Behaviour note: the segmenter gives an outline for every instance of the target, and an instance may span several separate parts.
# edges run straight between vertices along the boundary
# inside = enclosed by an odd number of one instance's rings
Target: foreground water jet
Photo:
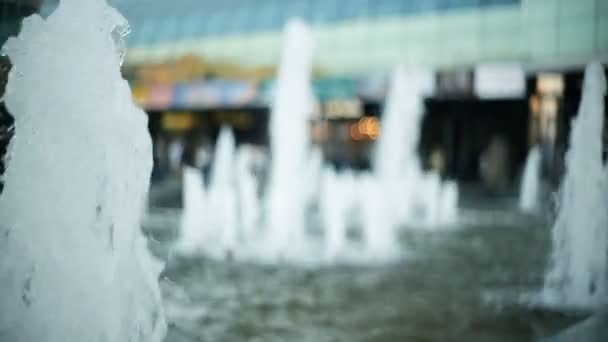
[[[308,27],[301,20],[292,20],[287,22],[270,121],[271,149],[271,164],[269,192],[266,212],[268,244],[267,248],[278,258],[285,254],[290,245],[301,241],[305,231],[307,190],[305,186],[306,173],[310,150],[309,131],[309,120],[313,107],[313,95],[311,85],[311,77],[313,50],[313,41]]]
[[[139,227],[152,166],[152,151],[145,113],[134,105],[129,87],[120,74],[122,33],[127,27],[127,21],[103,0],[62,0],[56,10],[46,19],[34,15],[25,19],[19,36],[8,41],[4,48],[14,67],[10,73],[6,93],[6,106],[15,118],[16,135],[9,148],[10,160],[6,174],[6,186],[0,200],[0,276],[2,287],[0,294],[0,340],[21,342],[106,341],[162,341],[166,329],[157,278],[162,267],[149,254]]]
[[[533,212],[538,209],[540,192],[540,177],[541,155],[538,146],[534,146],[529,152],[526,161],[520,189],[519,200],[519,208],[525,212]]]
[[[558,216],[553,228],[552,240],[553,244],[552,267],[545,277],[544,300],[552,305],[587,308],[605,304],[608,291],[607,285],[608,277],[607,257],[608,245],[608,169],[602,161],[602,133],[604,125],[604,97],[606,93],[606,80],[602,64],[590,62],[585,71],[582,99],[577,117],[573,120],[569,149],[566,159],[566,171],[561,190]]]

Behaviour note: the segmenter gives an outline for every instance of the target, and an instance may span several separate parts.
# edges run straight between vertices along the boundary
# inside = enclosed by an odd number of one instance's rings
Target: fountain
[[[397,258],[400,250],[396,234],[396,227],[391,219],[390,212],[390,207],[386,205],[386,200],[382,185],[375,177],[370,174],[362,174],[359,179],[360,193],[359,195],[360,203],[361,218],[363,230],[364,252],[365,258],[370,261],[380,262],[389,261]]]
[[[382,116],[382,133],[377,143],[374,164],[374,172],[380,178],[393,180],[398,179],[403,175],[404,168],[412,167],[419,170],[419,160],[416,152],[420,133],[420,128],[423,112],[422,91],[415,82],[415,78],[410,78],[406,69],[399,66],[393,73]]]
[[[320,205],[323,225],[325,233],[324,239],[325,243],[325,256],[326,260],[331,261],[335,260],[341,253],[345,247],[346,241],[346,202],[344,196],[342,179],[338,177],[335,171],[332,167],[327,167],[323,173],[322,192],[320,198]]]
[[[6,90],[6,106],[15,118],[15,136],[9,147],[10,158],[6,172],[5,187],[0,199],[0,274],[2,286],[0,294],[0,341],[163,341],[166,328],[157,277],[163,267],[149,255],[144,237],[140,231],[140,221],[152,168],[152,148],[144,113],[134,105],[128,83],[121,78],[122,34],[128,26],[126,20],[103,0],[62,0],[55,11],[46,20],[36,14],[24,19],[19,37],[9,39],[4,48],[13,65]]]
[[[286,25],[285,43],[277,83],[270,124],[271,146],[272,157],[269,182],[263,200],[258,194],[258,180],[252,172],[253,151],[243,145],[236,154],[234,138],[230,129],[226,127],[222,128],[217,141],[210,182],[205,201],[209,208],[205,210],[199,207],[204,201],[184,201],[184,223],[191,224],[187,218],[191,212],[205,212],[204,219],[205,243],[200,239],[193,243],[208,256],[222,260],[227,256],[264,262],[274,262],[287,259],[298,260],[305,254],[295,246],[306,244],[306,234],[307,222],[313,202],[318,202],[318,185],[322,160],[320,152],[310,151],[309,134],[309,117],[312,109],[313,99],[310,81],[312,64],[312,42],[308,28],[299,20],[292,20]],[[200,197],[202,184],[184,177],[184,198]],[[260,208],[258,202],[265,202],[265,208]],[[188,230],[184,224],[181,229]]]
[[[234,253],[238,237],[237,204],[236,179],[234,170],[235,158],[235,140],[231,129],[227,127],[222,127],[217,139],[211,173],[211,179],[208,192],[209,214],[209,224],[210,234],[217,234],[211,238],[216,242],[210,248],[215,247],[220,256],[229,253]]]
[[[223,128],[218,139],[211,180],[206,202],[209,207],[204,230],[209,232],[206,245],[201,247],[208,256],[223,259],[227,253],[239,259],[273,263],[286,261],[299,264],[349,262],[387,262],[400,257],[397,230],[405,224],[418,224],[432,227],[456,222],[458,189],[454,182],[442,182],[438,173],[422,171],[417,153],[422,113],[422,97],[426,91],[421,73],[398,69],[394,75],[383,119],[383,131],[377,147],[373,173],[357,174],[351,171],[336,172],[332,167],[324,166],[321,150],[312,148],[309,138],[309,123],[313,100],[311,85],[312,41],[308,28],[299,20],[292,20],[286,26],[285,41],[270,120],[271,152],[270,182],[264,192],[264,208],[258,208],[257,181],[250,168],[250,152],[243,146],[235,156],[234,139],[229,129]],[[361,231],[360,240],[349,238],[347,232],[352,229]],[[195,180],[184,185],[185,193],[192,186],[200,188]],[[197,205],[195,201],[185,201],[186,206]],[[191,209],[185,208],[185,216],[190,215]],[[232,168],[236,158],[236,173]],[[200,213],[203,208],[193,209]]]
[[[533,212],[538,211],[540,190],[540,176],[541,156],[540,151],[538,146],[534,146],[529,152],[526,161],[520,189],[519,200],[519,208],[525,212]]]
[[[542,299],[550,305],[580,308],[595,307],[606,303],[608,274],[608,267],[606,254],[608,250],[608,167],[602,163],[602,132],[604,125],[604,97],[606,93],[606,81],[602,65],[598,63],[590,63],[585,70],[583,93],[578,115],[573,121],[569,149],[566,161],[566,173],[560,192],[559,214],[553,228],[553,244],[552,267],[546,275]]]
[[[239,226],[242,234],[242,238],[247,239],[254,237],[257,232],[259,225],[260,214],[258,190],[258,181],[252,171],[253,155],[253,151],[250,146],[242,146],[238,149],[236,158],[237,170],[237,182],[239,205]]]
[[[442,224],[454,223],[456,218],[457,198],[457,186],[453,183],[442,183],[438,174],[432,172],[426,173],[422,171],[417,151],[420,135],[420,127],[423,114],[423,95],[429,90],[424,89],[423,72],[399,67],[394,71],[382,118],[382,133],[378,142],[374,163],[374,174],[387,197],[384,201],[389,207],[391,225],[399,226],[406,225],[421,225],[433,227]]]
[[[271,169],[266,218],[268,248],[275,258],[280,258],[296,244],[302,241],[302,235],[305,231],[306,213],[306,189],[304,180],[306,176],[306,165],[309,158],[310,148],[308,124],[313,107],[313,96],[311,86],[311,76],[313,52],[313,42],[308,28],[301,20],[292,20],[287,23],[280,65],[279,66],[274,100],[272,108],[270,127],[271,143]]]
[[[458,186],[456,182],[452,181],[447,181],[442,184],[441,191],[439,195],[439,224],[443,224],[446,225],[455,223],[458,219]]]
[[[323,169],[323,154],[320,148],[313,148],[310,153],[307,168],[306,180],[307,198],[307,204],[309,213],[320,200],[321,184],[322,173]]]
[[[181,219],[181,223],[180,236],[174,248],[177,254],[190,255],[199,253],[205,241],[205,230],[209,227],[205,227],[206,209],[206,202],[207,196],[201,171],[196,168],[186,166],[183,170],[183,189],[182,193],[183,201],[183,209]]]

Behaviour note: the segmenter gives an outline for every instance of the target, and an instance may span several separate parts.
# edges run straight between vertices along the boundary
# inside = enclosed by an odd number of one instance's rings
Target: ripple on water
[[[546,260],[548,229],[540,223],[524,225],[477,225],[464,229],[439,232],[411,231],[403,234],[402,245],[415,256],[396,264],[377,267],[328,267],[311,269],[283,266],[261,266],[252,264],[214,261],[203,259],[182,260],[169,265],[165,275],[172,286],[164,286],[169,319],[171,326],[167,341],[444,341],[527,341],[550,335],[580,319],[567,314],[529,307],[503,294],[528,292],[541,286]],[[488,293],[501,294],[488,301]]]

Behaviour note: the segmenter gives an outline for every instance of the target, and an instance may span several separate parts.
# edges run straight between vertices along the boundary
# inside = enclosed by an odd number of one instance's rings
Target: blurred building
[[[281,44],[280,33],[286,19],[299,16],[314,27],[317,44],[316,66],[324,73],[335,75],[353,75],[385,70],[399,63],[446,68],[454,66],[472,66],[480,63],[507,60],[523,61],[528,67],[584,64],[590,56],[608,52],[608,4],[602,0],[318,0],[255,0],[207,1],[177,0],[168,2],[112,0],[131,22],[132,32],[129,39],[130,51],[127,64],[155,63],[175,59],[187,55],[201,56],[208,60],[234,63],[250,67],[271,67],[277,64]]]
[[[341,167],[368,168],[374,140],[382,133],[378,121],[386,92],[388,73],[398,64],[434,70],[434,91],[427,97],[420,149],[426,167],[439,169],[444,176],[473,181],[482,179],[482,159],[498,160],[505,165],[503,178],[510,182],[517,178],[530,145],[543,145],[546,174],[558,180],[570,120],[578,107],[583,65],[591,59],[608,60],[608,2],[603,0],[237,0],[218,1],[198,0],[109,0],[130,22],[131,31],[127,38],[128,51],[123,70],[132,87],[135,99],[150,115],[150,128],[155,144],[157,158],[168,159],[165,152],[173,142],[182,141],[184,162],[193,163],[201,145],[210,150],[221,125],[228,124],[234,128],[237,141],[264,146],[267,142],[268,111],[281,45],[282,28],[288,19],[298,17],[311,24],[316,42],[314,90],[319,101],[317,113],[311,117],[311,139],[324,150],[326,158]],[[57,0],[0,0],[1,34],[5,37],[16,32],[20,18],[36,11],[47,14],[57,5]],[[168,164],[157,159],[157,165]]]

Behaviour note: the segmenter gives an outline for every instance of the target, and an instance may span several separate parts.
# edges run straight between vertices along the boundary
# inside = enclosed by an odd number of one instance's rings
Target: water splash
[[[139,227],[152,166],[152,151],[146,115],[133,104],[128,84],[120,75],[120,61],[111,37],[114,28],[127,24],[123,17],[102,0],[62,0],[57,9],[46,20],[35,14],[24,20],[19,37],[8,40],[4,48],[13,64],[6,91],[6,106],[15,119],[16,135],[10,145],[11,161],[6,172],[6,186],[0,200],[0,277],[2,284],[0,295],[0,339],[15,341],[162,341],[166,328],[157,279],[162,266],[150,256]]]
[[[313,95],[311,85],[311,78],[313,51],[313,42],[309,28],[300,20],[295,19],[289,21],[286,26],[282,52],[270,122],[271,148],[271,168],[269,194],[266,215],[269,247],[278,259],[296,243],[302,240],[301,234],[305,233],[306,211],[306,190],[304,181],[310,146],[309,135],[309,121],[313,106]]]
[[[181,219],[180,235],[174,247],[175,253],[186,255],[191,255],[200,253],[205,243],[206,222],[207,198],[201,170],[190,167],[184,167],[183,172],[183,189],[182,193],[183,201],[183,209]]]
[[[399,255],[400,248],[398,243],[397,236],[396,227],[390,216],[390,209],[386,204],[386,199],[383,187],[376,177],[370,174],[362,174],[359,179],[360,189],[360,208],[363,231],[364,251],[365,258],[371,261],[380,262],[395,260]]]
[[[324,248],[325,260],[328,262],[334,262],[343,255],[347,244],[347,229],[349,213],[349,203],[354,197],[349,188],[349,173],[337,174],[333,167],[326,167],[322,176],[322,190],[320,198],[320,205],[323,225],[325,234],[324,237]]]
[[[439,175],[433,172],[425,173],[421,168],[417,150],[420,138],[420,126],[424,112],[423,97],[427,91],[424,87],[425,72],[421,70],[409,70],[399,66],[393,74],[381,122],[382,131],[376,150],[374,165],[374,176],[378,178],[378,183],[384,188],[385,196],[384,202],[389,208],[388,212],[390,224],[395,226],[412,225],[424,225],[430,227],[446,224],[454,223],[456,219],[458,191],[455,183],[442,183]]]
[[[301,265],[314,264],[391,262],[401,257],[397,231],[406,223],[434,226],[453,223],[457,218],[458,187],[454,182],[443,182],[437,173],[422,171],[417,153],[422,114],[423,78],[416,72],[409,73],[400,69],[395,73],[383,120],[383,132],[378,143],[374,173],[355,174],[351,171],[336,172],[332,167],[323,167],[323,157],[320,149],[311,149],[309,123],[313,100],[311,85],[312,39],[308,28],[299,19],[287,23],[284,46],[270,122],[271,150],[270,181],[265,190],[264,208],[257,208],[257,181],[248,168],[249,151],[242,149],[238,151],[236,176],[232,166],[234,161],[234,142],[230,132],[224,128],[218,141],[209,194],[209,217],[205,225],[210,237],[203,248],[208,256],[224,258],[227,250],[237,259],[268,263],[287,262]],[[357,230],[360,234],[348,234]]]
[[[211,180],[209,186],[209,223],[211,232],[217,232],[215,247],[218,247],[218,252],[222,255],[229,253],[234,253],[238,237],[236,178],[234,165],[235,163],[235,140],[232,131],[229,127],[222,127],[216,143],[216,145],[211,173]]]
[[[323,161],[323,154],[320,148],[313,148],[310,152],[307,168],[306,180],[307,200],[307,206],[309,214],[313,210],[315,205],[320,201],[320,196],[322,183]]]
[[[573,121],[569,149],[566,159],[566,174],[562,184],[560,208],[558,216],[553,228],[553,244],[552,267],[546,275],[542,299],[552,305],[589,308],[606,303],[608,274],[607,254],[608,246],[608,177],[607,167],[602,163],[602,132],[604,125],[604,97],[606,93],[606,79],[601,63],[590,63],[585,70],[583,93],[578,115]]]
[[[260,209],[259,205],[260,199],[258,195],[258,181],[252,170],[253,164],[254,152],[250,146],[241,146],[237,152],[236,160],[237,168],[237,180],[238,190],[240,227],[242,238],[247,239],[251,239],[255,234],[259,232],[260,220]]]
[[[526,161],[520,189],[519,200],[519,208],[525,212],[534,212],[538,210],[540,197],[540,176],[541,154],[538,146],[534,146],[529,152]]]
[[[458,197],[459,196],[458,189],[458,184],[453,181],[447,181],[443,183],[441,188],[441,192],[439,196],[439,224],[452,224],[458,221]]]

